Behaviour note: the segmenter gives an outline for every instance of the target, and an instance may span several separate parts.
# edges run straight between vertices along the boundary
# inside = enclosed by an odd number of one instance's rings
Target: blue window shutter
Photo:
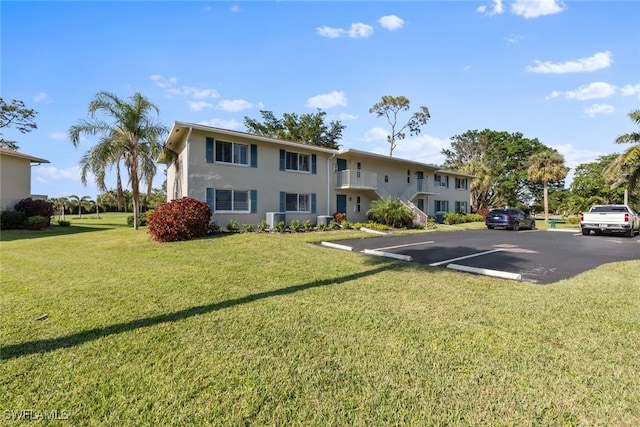
[[[282,172],[283,171],[285,170],[285,150],[281,149],[280,150],[280,164],[279,168]]]
[[[449,188],[449,176],[446,176],[446,188]]]
[[[317,156],[314,154],[312,154],[311,157],[311,164],[312,174],[317,174]]]
[[[250,199],[251,209],[251,213],[257,213],[257,190],[250,190]]]
[[[284,192],[280,192],[280,212],[285,212],[286,210],[286,193]]]
[[[255,144],[251,144],[250,148],[251,152],[251,161],[250,166],[253,168],[257,168],[257,145]]]
[[[316,213],[316,193],[311,193],[311,213]]]
[[[211,210],[212,214],[214,211],[214,189],[212,188],[206,188],[206,202]]]
[[[209,163],[213,163],[214,161],[214,139],[207,136],[206,141],[206,162]]]

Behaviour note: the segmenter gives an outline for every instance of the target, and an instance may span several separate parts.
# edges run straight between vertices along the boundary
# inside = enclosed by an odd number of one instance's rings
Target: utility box
[[[444,221],[445,212],[436,212],[435,217],[435,222],[438,224],[442,224]]]
[[[333,221],[333,216],[327,215],[321,215],[317,217],[317,225],[323,224],[326,226],[328,226],[331,221],[332,219]]]
[[[266,215],[266,221],[268,225],[269,229],[273,229],[277,223],[281,222],[281,221],[286,223],[286,214],[283,212],[267,212]]]

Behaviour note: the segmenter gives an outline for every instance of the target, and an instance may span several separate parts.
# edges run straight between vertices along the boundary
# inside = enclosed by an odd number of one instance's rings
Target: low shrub
[[[365,224],[358,222],[357,222],[353,224],[353,228],[356,230],[360,230],[363,226]]]
[[[274,230],[280,233],[284,233],[286,229],[286,226],[284,221],[278,221],[274,226]]]
[[[303,223],[303,227],[305,231],[312,231],[314,228],[314,224],[309,220],[305,220]]]
[[[146,226],[148,221],[148,218],[146,214],[139,214],[137,220],[138,218],[138,226]],[[127,224],[130,228],[134,226],[134,217],[135,216],[131,215],[127,217]]]
[[[257,227],[259,231],[265,232],[269,230],[269,226],[266,220],[264,218],[258,225]]]
[[[471,222],[484,222],[486,218],[481,215],[476,213],[468,214],[464,214],[451,212],[447,212],[444,217],[444,223],[450,225],[466,223]]]
[[[481,216],[482,217],[482,221],[485,221],[490,211],[490,209],[486,208],[481,208],[476,210],[475,209],[475,214],[477,214]]]
[[[215,221],[211,223],[208,226],[207,234],[212,235],[210,234],[215,234],[220,232],[220,227]]]
[[[26,198],[21,200],[15,205],[14,209],[19,212],[23,212],[27,217],[39,216],[44,217],[48,219],[53,215],[54,211],[53,203],[48,201],[39,199]]]
[[[339,225],[341,225],[343,229],[352,229],[353,227],[352,223],[346,220],[343,220],[341,224]]]
[[[329,223],[328,228],[330,230],[336,230],[340,228],[340,227],[339,223],[335,220],[331,220]]]
[[[372,201],[371,207],[367,212],[367,216],[369,220],[392,227],[400,228],[404,227],[411,228],[413,220],[411,209],[398,200],[392,199],[380,199]]]
[[[192,198],[184,197],[164,204],[160,204],[149,218],[149,232],[154,240],[161,242],[166,242],[187,240],[201,237],[206,235],[210,227],[209,222],[211,218],[211,210],[207,204]]]
[[[240,227],[237,221],[232,219],[232,220],[229,221],[226,227],[227,231],[234,233],[237,233],[240,229]]]
[[[64,227],[69,227],[71,223],[71,222],[67,220],[63,220],[59,219],[57,222],[59,226]]]
[[[291,231],[298,232],[302,231],[302,225],[300,221],[295,219],[291,221],[289,225],[289,228]]]
[[[381,231],[388,231],[389,229],[388,225],[378,223],[371,221],[363,225],[363,227],[370,229]]]
[[[576,225],[580,223],[579,217],[571,216],[573,217],[567,217],[565,220],[565,221],[567,224]]]
[[[27,219],[27,217],[24,212],[12,211],[8,210],[0,211],[0,230],[20,229],[25,227]]]
[[[253,224],[246,224],[246,223],[242,225],[243,230],[246,232],[251,232],[255,231],[255,228]]]
[[[45,228],[50,225],[50,218],[38,215],[33,215],[35,216],[28,217],[26,223],[26,228],[30,230],[40,230]]]
[[[328,225],[324,222],[321,222],[317,224],[317,229],[318,231],[322,231],[326,230],[327,226]]]

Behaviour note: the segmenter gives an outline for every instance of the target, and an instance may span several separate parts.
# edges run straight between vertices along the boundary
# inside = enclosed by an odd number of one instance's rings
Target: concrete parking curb
[[[406,255],[393,253],[389,252],[385,252],[377,250],[365,249],[362,253],[369,255],[374,255],[379,256],[396,259],[404,261],[412,261],[413,257]]]
[[[342,245],[334,243],[323,241],[321,243],[322,246],[330,247],[331,248],[343,250],[348,251],[353,251],[353,248],[350,246]]]
[[[448,264],[447,268],[455,270],[489,276],[494,277],[507,279],[519,281],[523,279],[521,274],[495,270],[480,268],[473,267],[456,264]]]

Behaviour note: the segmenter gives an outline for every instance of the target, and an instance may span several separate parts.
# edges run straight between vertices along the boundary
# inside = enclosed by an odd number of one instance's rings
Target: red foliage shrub
[[[209,206],[205,203],[192,198],[185,197],[170,202],[159,205],[155,210],[148,218],[148,230],[154,240],[161,242],[167,242],[188,240],[204,236],[207,234],[211,213]]]
[[[487,208],[479,208],[481,209],[476,209],[474,213],[476,213],[480,215],[486,220],[487,217],[490,210]]]
[[[48,201],[39,199],[26,198],[21,200],[15,205],[14,209],[18,212],[23,212],[27,217],[40,216],[47,218],[51,217],[54,212],[54,208],[52,203]]]
[[[344,213],[341,213],[337,212],[333,214],[333,219],[334,217],[335,222],[340,223],[343,221],[344,221],[345,217],[346,217]]]

